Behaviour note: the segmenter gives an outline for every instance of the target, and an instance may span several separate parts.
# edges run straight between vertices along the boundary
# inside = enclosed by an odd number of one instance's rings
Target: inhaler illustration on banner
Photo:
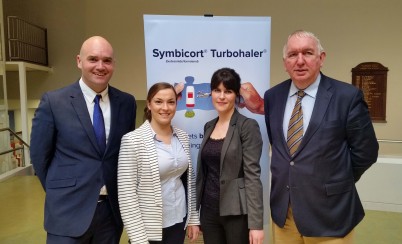
[[[187,118],[192,118],[196,116],[195,110],[214,110],[211,99],[210,94],[211,94],[210,87],[210,83],[200,83],[194,84],[195,77],[191,76],[184,77],[185,83],[175,83],[174,86],[181,84],[184,86],[182,91],[179,95],[179,97],[177,104],[177,111],[184,110],[186,111],[184,115]]]
[[[186,104],[187,110],[184,117],[191,118],[195,116],[193,109],[195,106],[195,99],[194,92],[195,94],[194,86],[187,86],[186,91]]]

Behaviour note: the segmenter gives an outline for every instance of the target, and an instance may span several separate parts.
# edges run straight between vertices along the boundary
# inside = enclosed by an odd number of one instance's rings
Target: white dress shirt
[[[321,75],[319,74],[314,83],[313,83],[303,91],[307,94],[303,98],[301,104],[303,112],[303,136],[308,128],[315,102],[319,84],[320,83]],[[283,133],[286,141],[287,140],[287,136],[289,121],[297,99],[297,95],[296,94],[299,89],[295,86],[293,82],[292,82],[290,87],[284,115],[283,126]]]

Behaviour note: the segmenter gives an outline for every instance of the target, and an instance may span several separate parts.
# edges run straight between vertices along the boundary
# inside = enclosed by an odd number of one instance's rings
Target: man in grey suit
[[[377,160],[379,146],[362,92],[353,86],[326,76],[320,72],[326,55],[317,37],[312,33],[304,31],[296,31],[289,36],[283,51],[284,66],[291,78],[270,89],[265,93],[264,100],[265,119],[269,138],[272,148],[272,157],[271,164],[272,180],[270,202],[273,225],[274,243],[327,243],[353,243],[353,228],[364,218],[364,211],[355,184],[366,170]]]
[[[135,128],[136,104],[134,97],[108,85],[114,70],[115,61],[112,47],[107,40],[99,36],[94,36],[84,41],[77,59],[77,64],[82,74],[81,78],[73,84],[63,88],[45,93],[42,98],[34,117],[32,127],[30,155],[36,173],[46,193],[44,226],[47,232],[47,243],[67,244],[92,243],[118,244],[120,239],[123,227],[118,205],[117,192],[117,166],[119,149],[122,136]],[[101,132],[103,137],[96,133],[93,124],[102,121]],[[95,104],[95,97],[99,99]]]

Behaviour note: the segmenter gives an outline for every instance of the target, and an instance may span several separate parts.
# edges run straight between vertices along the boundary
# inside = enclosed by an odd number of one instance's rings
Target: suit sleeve
[[[379,145],[378,144],[375,133],[366,103],[363,98],[363,93],[359,90],[357,90],[348,115],[347,126],[347,138],[350,151],[353,169],[354,180],[357,182],[365,171],[373,164],[377,161]]]
[[[140,209],[137,191],[138,167],[139,162],[136,156],[135,144],[132,138],[126,134],[122,139],[120,148],[118,164],[118,198],[122,219],[131,243],[149,243]]]
[[[44,94],[39,105],[39,106],[35,112],[35,115],[32,124],[30,147],[30,153],[31,161],[35,170],[35,172],[39,179],[43,187],[46,191],[46,179],[48,168],[53,158],[56,145],[56,138],[55,140],[56,131],[55,124],[52,111],[51,104],[48,94]]]
[[[189,194],[188,197],[188,201],[190,202],[189,207],[189,218],[188,225],[200,225],[199,217],[199,213],[196,209],[196,195],[195,176],[194,171],[192,166],[192,162],[190,160],[189,164],[188,173],[189,174],[188,189]]]
[[[260,160],[263,142],[262,141],[260,130],[258,123],[252,119],[248,119],[243,123],[243,127],[241,130],[241,135],[243,155],[243,165],[246,195],[248,218],[248,225],[249,229],[256,229],[260,230],[263,229],[263,199],[262,184],[260,178],[261,171],[260,164]]]

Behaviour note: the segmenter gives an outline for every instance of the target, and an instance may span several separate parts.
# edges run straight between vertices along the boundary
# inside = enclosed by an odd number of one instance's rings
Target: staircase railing
[[[25,147],[29,149],[29,144],[24,141],[18,134],[9,128],[0,128],[0,132],[8,131],[12,137],[17,139],[19,145],[17,147],[17,143],[14,143],[14,146],[11,147],[11,149],[0,151],[0,155],[4,155],[10,153],[12,153],[17,156],[18,164],[19,167],[25,167]],[[19,151],[22,152],[19,154],[15,153]],[[14,138],[13,141],[16,141]],[[10,143],[11,145],[11,141],[10,139]],[[18,158],[19,156],[20,154],[20,158]]]

